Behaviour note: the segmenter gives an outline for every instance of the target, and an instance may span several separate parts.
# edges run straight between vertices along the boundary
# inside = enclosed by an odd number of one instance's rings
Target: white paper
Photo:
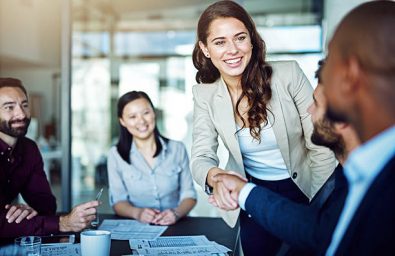
[[[160,237],[154,240],[135,239],[129,240],[129,243],[133,253],[136,255],[160,255],[164,256],[171,255],[192,255],[196,256],[211,255],[226,255],[227,251],[232,251],[224,246],[220,245],[215,242],[210,241],[204,236],[168,236],[164,237]]]
[[[80,244],[79,244],[59,243],[58,244],[44,245],[41,246],[41,256],[80,256],[81,254]]]
[[[158,226],[146,224],[139,222],[135,220],[116,220],[107,219],[102,222],[99,228],[101,230],[106,230],[111,231],[111,239],[118,240],[142,239],[146,239],[151,240],[158,238],[167,228],[167,226]]]

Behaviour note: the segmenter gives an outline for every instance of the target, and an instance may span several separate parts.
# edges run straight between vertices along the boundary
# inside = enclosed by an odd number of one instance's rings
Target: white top
[[[244,166],[247,173],[255,178],[262,180],[281,180],[290,178],[286,165],[282,156],[273,130],[272,126],[268,121],[268,125],[261,128],[261,143],[250,135],[250,128],[242,128],[241,131],[239,126],[237,133]]]

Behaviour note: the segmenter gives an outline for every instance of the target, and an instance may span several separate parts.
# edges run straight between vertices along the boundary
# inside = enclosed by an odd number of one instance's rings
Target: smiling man
[[[25,235],[41,235],[62,232],[79,231],[89,226],[90,222],[95,218],[95,212],[99,202],[93,201],[76,206],[69,215],[56,216],[56,199],[52,193],[44,171],[42,157],[35,142],[25,137],[31,119],[27,93],[20,80],[12,78],[0,78],[0,238],[7,237],[15,237]],[[19,194],[23,197],[27,204],[12,204]]]

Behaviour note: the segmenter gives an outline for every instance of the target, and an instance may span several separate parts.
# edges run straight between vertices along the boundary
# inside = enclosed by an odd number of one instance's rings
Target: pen
[[[100,201],[99,200],[102,194],[103,190],[103,189],[102,187],[96,196],[96,201]]]

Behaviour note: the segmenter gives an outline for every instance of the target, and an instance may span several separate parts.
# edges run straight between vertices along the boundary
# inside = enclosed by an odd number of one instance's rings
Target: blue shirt
[[[393,126],[373,138],[352,152],[344,165],[344,172],[349,184],[349,192],[346,199],[344,207],[333,235],[331,243],[328,248],[326,254],[328,256],[334,255],[343,236],[355,212],[370,186],[374,180],[380,173],[388,162],[392,158],[395,153],[395,126]]]
[[[181,201],[187,198],[197,199],[190,170],[188,156],[184,145],[180,142],[169,140],[167,144],[161,139],[162,147],[162,151],[156,158],[153,168],[149,166],[133,142],[130,153],[131,165],[121,158],[115,146],[110,149],[108,157],[109,193],[110,205],[112,206],[118,202],[123,201],[128,201],[134,206],[141,208],[153,208],[162,211],[166,209],[177,207]]]

